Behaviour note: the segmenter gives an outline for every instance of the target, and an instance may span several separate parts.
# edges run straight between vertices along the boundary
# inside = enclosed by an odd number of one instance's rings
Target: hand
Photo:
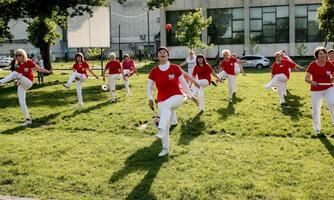
[[[223,81],[219,78],[217,78],[217,82],[222,83]]]
[[[198,106],[199,105],[198,100],[198,99],[193,96],[191,97],[187,97],[192,101]]]
[[[200,86],[198,82],[196,81],[192,82],[194,83],[195,87],[200,88]]]
[[[153,100],[149,100],[149,107],[150,107],[153,112],[154,110],[154,104]]]
[[[313,81],[310,82],[312,86],[317,86],[319,84],[317,82]]]

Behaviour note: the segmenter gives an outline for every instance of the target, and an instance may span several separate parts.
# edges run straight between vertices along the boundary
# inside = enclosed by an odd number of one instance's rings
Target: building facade
[[[291,56],[299,56],[295,46],[306,45],[307,49],[305,55],[312,55],[315,47],[324,45],[323,40],[319,31],[316,19],[317,8],[321,5],[321,0],[236,0],[232,1],[218,0],[177,0],[170,8],[160,11],[161,19],[161,44],[167,46],[171,51],[171,58],[184,58],[187,53],[187,47],[181,46],[175,38],[175,33],[178,29],[176,25],[179,17],[198,8],[202,8],[202,13],[205,18],[212,17],[213,22],[202,34],[202,41],[208,44],[212,44],[213,48],[206,50],[196,50],[205,54],[210,58],[214,58],[221,49],[229,49],[234,53],[241,55],[245,49],[246,54],[259,54],[271,57],[276,51],[281,49],[286,51]],[[172,24],[173,30],[167,32],[164,27],[168,23]]]

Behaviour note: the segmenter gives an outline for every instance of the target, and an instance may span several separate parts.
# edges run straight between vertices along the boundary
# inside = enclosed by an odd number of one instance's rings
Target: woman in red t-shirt
[[[279,95],[281,105],[285,105],[286,104],[285,100],[286,90],[286,84],[290,77],[290,70],[293,69],[301,68],[300,66],[295,63],[284,58],[283,54],[279,51],[275,53],[275,61],[272,66],[272,78],[270,82],[266,85],[264,87],[268,90],[272,89],[277,87],[277,91]]]
[[[24,123],[21,125],[26,126],[32,123],[28,110],[26,103],[26,92],[31,86],[32,88],[34,75],[33,74],[33,69],[35,69],[40,72],[47,73],[52,73],[52,72],[41,67],[40,67],[35,63],[31,60],[27,58],[27,56],[26,52],[22,49],[17,49],[15,52],[15,66],[10,74],[0,80],[0,85],[11,81],[15,80],[19,83],[17,88],[20,107],[25,119]]]
[[[162,150],[159,154],[159,156],[166,156],[169,152],[169,133],[170,123],[175,124],[177,123],[176,118],[176,114],[175,110],[181,106],[184,101],[184,97],[181,92],[179,87],[179,83],[187,85],[186,89],[188,94],[190,94],[190,89],[187,82],[184,77],[180,68],[178,65],[172,64],[168,61],[169,53],[167,47],[159,47],[156,53],[156,57],[157,57],[159,61],[159,65],[155,67],[150,71],[147,90],[149,101],[149,105],[152,110],[154,110],[153,91],[153,85],[155,84],[157,91],[157,96],[158,108],[160,116],[159,126],[158,124],[159,131],[156,136],[161,139],[162,143]]]
[[[316,60],[310,63],[306,71],[305,81],[311,84],[310,91],[311,89],[312,105],[312,109],[313,127],[317,134],[321,136],[321,112],[322,100],[325,96],[329,110],[331,114],[332,123],[334,124],[334,89],[333,85],[334,67],[332,63],[327,60],[327,50],[323,47],[317,47],[314,53],[314,56]]]
[[[125,54],[124,57],[124,59],[122,63],[123,74],[125,79],[124,78],[125,87],[128,96],[132,96],[131,95],[129,87],[129,80],[128,80],[135,72],[137,75],[137,76],[139,75],[136,68],[134,61],[132,60],[128,54]]]
[[[223,59],[219,64],[222,71],[218,74],[218,77],[222,79],[223,79],[227,78],[228,82],[229,92],[229,96],[228,100],[229,102],[233,102],[233,98],[236,93],[236,69],[236,63],[239,65],[241,73],[245,76],[246,75],[244,71],[242,66],[246,63],[246,61],[240,60],[233,56],[230,56],[230,51],[227,49],[226,49],[222,51]]]
[[[213,75],[217,80],[221,81],[220,79],[215,73],[212,68],[206,61],[206,60],[202,54],[198,54],[196,58],[196,64],[193,70],[192,75],[197,81],[199,83],[200,87],[200,88],[193,87],[193,93],[194,95],[198,95],[198,99],[199,107],[200,111],[204,111],[205,107],[205,103],[204,96],[205,92],[204,89],[211,84],[211,75]]]
[[[76,88],[77,92],[78,104],[79,106],[83,106],[82,89],[82,84],[86,79],[88,76],[87,71],[89,71],[94,77],[98,79],[98,78],[95,73],[91,70],[87,62],[86,62],[82,53],[77,53],[75,56],[75,63],[73,66],[73,71],[67,83],[66,82],[63,86],[68,89],[70,88],[70,86],[73,82],[75,79],[77,82],[77,86]]]
[[[108,86],[109,84],[109,90],[112,98],[109,100],[111,104],[112,103],[116,102],[115,92],[116,88],[116,86],[115,81],[120,79],[121,75],[122,76],[124,81],[126,80],[122,70],[121,63],[117,60],[116,59],[116,55],[113,51],[108,57],[109,57],[109,61],[106,65],[103,74],[103,80],[105,80],[105,74],[108,69],[109,72],[108,77],[109,81]]]

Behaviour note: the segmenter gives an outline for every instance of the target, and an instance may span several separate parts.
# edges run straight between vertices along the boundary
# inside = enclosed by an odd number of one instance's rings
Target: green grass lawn
[[[41,198],[48,199],[222,199],[334,199],[334,133],[328,110],[323,106],[322,126],[327,138],[315,138],[312,128],[311,110],[309,86],[303,81],[304,72],[293,73],[289,82],[288,107],[279,107],[277,94],[263,89],[263,85],[269,81],[270,77],[268,70],[262,71],[249,70],[248,77],[238,76],[238,91],[236,101],[232,104],[227,103],[227,84],[221,84],[217,87],[211,86],[206,89],[206,111],[199,116],[193,103],[188,101],[177,111],[179,123],[171,132],[171,156],[164,158],[156,157],[161,149],[160,141],[155,139],[154,135],[156,131],[150,123],[152,113],[147,106],[146,85],[148,67],[143,67],[140,76],[133,76],[130,81],[132,96],[126,97],[122,80],[118,82],[116,95],[118,102],[114,104],[107,103],[109,93],[101,91],[102,80],[89,79],[84,83],[83,94],[85,106],[78,110],[74,83],[69,91],[63,88],[62,83],[67,80],[69,71],[54,71],[54,75],[45,78],[47,82],[44,86],[34,85],[27,94],[27,104],[34,123],[26,128],[19,127],[22,117],[18,104],[16,88],[10,84],[0,88],[0,194]],[[147,129],[139,129],[142,125],[148,123]],[[9,72],[0,71],[0,78]]]

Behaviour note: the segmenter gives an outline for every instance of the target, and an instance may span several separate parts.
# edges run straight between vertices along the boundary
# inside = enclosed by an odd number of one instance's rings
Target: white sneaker
[[[78,107],[80,108],[83,107],[84,104],[82,103],[78,103]]]
[[[266,90],[270,90],[272,88],[270,88],[265,85],[264,87]]]
[[[319,130],[315,130],[315,133],[318,135],[322,134],[321,133],[321,131]]]
[[[277,87],[272,87],[271,89],[275,92],[277,92]]]
[[[26,119],[28,120],[24,120],[26,121],[21,124],[23,126],[27,126],[33,123],[32,122],[30,119]]]
[[[163,157],[169,154],[169,151],[166,149],[162,149],[162,150],[158,155],[159,157]]]

